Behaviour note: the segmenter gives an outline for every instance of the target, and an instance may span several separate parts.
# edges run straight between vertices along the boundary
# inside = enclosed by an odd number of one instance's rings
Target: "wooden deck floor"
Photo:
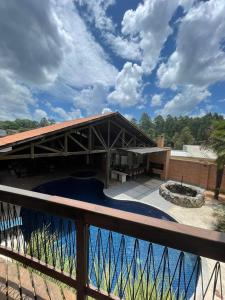
[[[55,283],[51,281],[43,279],[42,277],[33,272],[29,271],[23,267],[16,264],[17,263],[8,262],[2,258],[0,258],[0,300],[22,300],[20,299],[27,300],[75,300],[76,298],[75,294],[71,290],[67,289],[62,289]]]

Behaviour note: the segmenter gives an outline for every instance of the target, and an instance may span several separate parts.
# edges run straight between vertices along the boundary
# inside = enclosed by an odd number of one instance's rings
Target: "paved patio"
[[[105,194],[108,196],[118,200],[127,200],[136,201],[148,204],[157,208],[165,212],[174,218],[180,223],[194,226],[207,229],[215,229],[215,218],[213,215],[214,211],[217,206],[219,202],[212,200],[207,200],[205,205],[200,208],[186,208],[178,206],[169,202],[159,195],[159,186],[164,182],[157,179],[147,179],[143,179],[139,181],[129,181],[123,184],[117,184],[110,186],[110,188],[104,190]]]
[[[187,208],[178,206],[171,203],[164,199],[159,193],[159,186],[164,182],[160,180],[154,179],[145,178],[138,181],[129,181],[123,184],[113,183],[109,188],[104,190],[105,194],[108,196],[118,200],[127,200],[141,202],[155,207],[165,212],[171,216],[175,219],[180,223],[197,227],[208,229],[215,229],[215,222],[214,211],[220,202],[214,200],[206,199],[206,204],[199,208]],[[209,281],[209,277],[215,265],[215,261],[208,259],[204,259],[202,265],[205,283]],[[218,290],[214,299],[224,299]],[[221,262],[221,268],[222,274],[225,274],[225,264]],[[223,291],[225,291],[225,279],[223,276],[222,281]]]

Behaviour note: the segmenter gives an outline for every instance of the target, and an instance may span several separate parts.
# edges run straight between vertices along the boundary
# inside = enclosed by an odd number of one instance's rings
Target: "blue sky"
[[[43,117],[54,118],[57,122],[84,116],[118,110],[128,118],[134,117],[138,119],[143,112],[147,112],[154,118],[157,114],[168,115],[178,115],[201,116],[209,112],[218,112],[225,116],[225,0],[198,1],[194,0],[128,0],[40,0],[0,1],[0,119],[30,118],[39,120]]]

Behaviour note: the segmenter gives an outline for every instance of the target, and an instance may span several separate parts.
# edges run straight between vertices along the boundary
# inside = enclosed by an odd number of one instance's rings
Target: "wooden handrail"
[[[110,208],[104,206],[87,203],[81,201],[29,191],[8,186],[0,185],[0,200],[5,202],[39,211],[77,220],[77,222],[82,219],[83,224],[97,226],[151,242],[174,248],[179,250],[184,251],[223,262],[225,262],[225,234],[220,232],[198,228],[191,226],[154,218]]]
[[[9,248],[0,245],[0,254],[10,257],[43,273],[61,281],[74,288],[76,288],[78,300],[86,300],[88,295],[99,300],[119,300],[117,296],[108,294],[100,289],[97,289],[88,283],[89,232],[88,227],[91,225],[114,231],[140,239],[170,247],[183,251],[189,252],[199,256],[207,257],[218,261],[225,262],[225,233],[202,229],[169,221],[162,220],[150,217],[92,204],[81,201],[55,196],[29,191],[8,186],[0,185],[0,201],[53,215],[57,215],[61,217],[72,219],[76,224],[76,278],[72,277],[68,274],[56,269],[52,266],[26,254],[21,253]]]

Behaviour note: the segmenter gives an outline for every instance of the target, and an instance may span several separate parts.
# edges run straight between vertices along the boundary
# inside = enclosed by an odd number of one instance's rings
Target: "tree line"
[[[153,120],[145,111],[141,116],[139,121],[132,119],[131,121],[137,125],[141,129],[151,138],[155,140],[158,135],[164,134],[165,138],[165,146],[171,147],[175,149],[182,149],[184,144],[194,144],[198,145],[203,143],[208,140],[210,133],[210,129],[215,121],[224,120],[222,116],[216,113],[209,113],[201,117],[191,117],[185,116],[175,117],[168,115],[165,119],[160,115],[156,116]],[[36,128],[47,126],[55,123],[55,120],[51,119],[43,118],[39,121],[32,120],[26,119],[17,119],[13,121],[5,120],[7,121],[0,121],[0,129],[5,130],[7,134],[24,131]]]
[[[5,130],[7,134],[13,134],[13,133],[25,131],[33,129],[47,126],[55,123],[55,120],[53,119],[42,118],[40,121],[38,121],[27,119],[17,119],[13,121],[5,120],[7,121],[0,121],[0,129]]]
[[[185,144],[200,145],[206,142],[210,135],[210,130],[214,122],[224,120],[223,116],[216,113],[209,113],[201,117],[195,117],[183,116],[175,117],[168,115],[165,119],[160,115],[156,116],[153,120],[148,114],[149,113],[144,112],[138,121],[135,119],[130,120],[135,124],[141,129],[151,138],[155,140],[158,135],[164,134],[165,138],[165,146],[171,147],[175,149],[182,149]]]

